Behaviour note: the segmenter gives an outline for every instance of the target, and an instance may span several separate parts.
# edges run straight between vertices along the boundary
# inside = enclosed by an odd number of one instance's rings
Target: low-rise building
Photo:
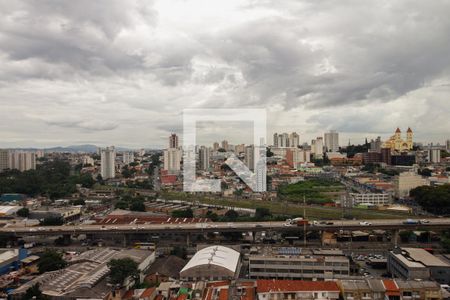
[[[39,220],[51,217],[64,219],[65,223],[67,221],[72,221],[78,219],[81,215],[81,207],[79,206],[71,206],[69,207],[47,208],[43,208],[36,210],[31,210],[29,214],[29,218],[32,219],[37,219]]]
[[[339,286],[341,287],[342,297],[345,300],[364,300],[368,299],[375,300],[385,300],[385,288],[381,280],[373,279],[368,280],[342,280],[338,282]]]
[[[233,249],[222,246],[212,246],[201,249],[197,252],[180,272],[180,276],[181,280],[187,281],[210,280],[226,280],[235,278],[239,275],[240,263],[240,253]]]
[[[391,280],[371,279],[362,279],[358,280],[344,280],[338,281],[341,291],[342,299],[347,300],[397,300],[401,299],[408,300],[418,299],[423,300],[430,300],[443,299],[442,296],[440,285],[433,281],[400,280],[400,279]]]
[[[395,195],[397,198],[401,198],[408,197],[409,195],[410,190],[420,186],[429,185],[428,181],[420,175],[419,175],[414,172],[403,172],[396,176],[394,180],[395,190]]]
[[[321,280],[343,278],[348,277],[350,272],[350,260],[341,253],[343,252],[326,255],[326,253],[316,252],[310,250],[290,247],[282,247],[280,248],[267,248],[257,254],[250,255],[249,260],[249,277],[255,279],[265,278],[286,279]]]
[[[109,271],[107,264],[111,259],[131,258],[138,263],[138,267],[141,279],[151,263],[155,260],[155,254],[151,251],[133,249],[120,251],[107,248],[98,249],[87,251],[75,257],[69,262],[69,266],[64,269],[55,271],[47,272],[24,284],[13,291],[11,295],[13,299],[21,299],[28,289],[38,283],[43,294],[53,299],[105,299],[111,290],[111,286],[108,285],[107,278]],[[126,288],[132,286],[135,282],[131,279],[127,279],[125,283]]]
[[[416,279],[423,280],[431,278],[442,284],[450,284],[450,264],[447,262],[437,257],[425,250],[420,248],[397,248],[389,253],[387,266],[390,273],[397,278],[408,279]]]
[[[5,274],[11,271],[17,270],[20,266],[21,260],[25,259],[27,256],[27,249],[21,248],[19,249],[0,249],[0,275]]]
[[[389,205],[392,201],[392,195],[388,193],[350,193],[351,201],[352,201],[352,205],[355,206],[362,204],[368,204],[372,205],[379,206]]]
[[[256,284],[257,294],[257,300],[271,300],[294,299],[299,300],[303,299],[320,300],[326,300],[339,299],[340,291],[336,282],[332,281],[326,281],[322,282],[314,281],[288,280],[257,280]]]

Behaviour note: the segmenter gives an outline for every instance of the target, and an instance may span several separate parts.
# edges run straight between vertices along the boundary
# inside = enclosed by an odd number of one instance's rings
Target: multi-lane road
[[[216,222],[194,223],[183,223],[183,222],[168,224],[138,224],[116,225],[74,225],[52,226],[30,227],[6,227],[0,228],[0,235],[18,236],[31,235],[48,235],[81,234],[99,234],[155,233],[188,233],[211,232],[253,232],[270,230],[283,232],[288,231],[296,231],[303,230],[305,226],[288,225],[284,222],[234,222],[226,223]],[[370,220],[370,224],[357,220],[333,220],[315,224],[310,224],[306,226],[307,231],[339,230],[365,230],[382,229],[386,230],[409,229],[423,228],[433,230],[450,229],[450,218],[436,218],[428,219],[426,223],[414,224],[404,224],[405,219],[374,220]]]

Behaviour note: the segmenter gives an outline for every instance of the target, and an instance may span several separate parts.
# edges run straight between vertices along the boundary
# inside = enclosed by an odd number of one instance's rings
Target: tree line
[[[421,186],[411,190],[410,195],[423,209],[434,214],[441,215],[446,215],[450,214],[450,184],[447,184],[439,186]]]
[[[18,193],[33,196],[43,195],[53,199],[61,198],[76,192],[76,185],[79,184],[85,187],[89,188],[93,186],[95,182],[90,174],[81,174],[71,175],[71,167],[68,162],[60,160],[53,161],[47,161],[42,164],[37,166],[36,170],[28,170],[22,172],[18,170],[6,170],[0,174],[0,194],[9,193]]]

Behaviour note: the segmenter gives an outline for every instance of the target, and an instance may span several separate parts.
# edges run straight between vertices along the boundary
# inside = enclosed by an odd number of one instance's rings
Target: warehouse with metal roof
[[[235,278],[238,274],[240,267],[240,253],[233,249],[222,246],[211,246],[199,250],[191,259],[180,272],[180,278],[185,281],[206,280],[222,280]]]

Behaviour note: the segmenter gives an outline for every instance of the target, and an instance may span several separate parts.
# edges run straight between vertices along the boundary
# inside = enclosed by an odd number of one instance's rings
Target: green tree
[[[408,242],[413,235],[413,232],[411,231],[400,231],[399,234],[401,241],[406,243],[407,242]]]
[[[139,274],[138,265],[135,261],[130,258],[124,258],[120,259],[113,259],[108,262],[108,266],[110,270],[109,278],[111,283],[116,284],[123,285],[125,280],[128,278],[134,279],[135,281],[139,279]]]
[[[409,195],[425,210],[431,212],[435,214],[441,214],[445,215],[450,213],[450,184],[446,184],[439,186],[421,186],[411,190]]]
[[[0,193],[20,193],[32,196],[41,195],[45,195],[53,199],[66,196],[76,192],[76,183],[71,175],[71,169],[70,165],[67,161],[57,160],[45,161],[34,170],[29,170],[22,172],[15,170],[8,170],[0,174]]]
[[[206,216],[206,218],[210,218],[209,219],[214,222],[218,221],[219,218],[217,214],[211,211],[207,211]]]
[[[226,221],[230,221],[233,222],[237,220],[239,216],[239,214],[234,210],[231,209],[227,211],[224,216],[225,216],[226,220]]]
[[[85,205],[85,200],[83,199],[77,199],[72,201],[72,205],[76,205],[74,206],[81,205]]]
[[[272,215],[269,209],[268,208],[258,207],[257,206],[255,213],[255,220],[259,221],[260,220],[264,220],[264,219],[272,217]]]
[[[176,210],[172,211],[172,217],[179,218],[193,218],[193,212],[191,208],[188,208],[184,210]]]
[[[428,168],[423,168],[425,169],[420,169],[418,172],[420,175],[428,177],[432,176],[432,171]]]
[[[133,172],[129,168],[127,165],[123,167],[121,173],[124,178],[131,178],[133,176]]]
[[[103,178],[101,174],[98,174],[96,178],[96,180],[99,184],[103,185],[104,183],[104,182]]]
[[[178,246],[175,246],[171,251],[171,255],[174,255],[179,257],[183,259],[186,259],[187,255],[187,251],[186,248]]]
[[[92,188],[92,187],[95,183],[95,181],[92,176],[91,174],[81,174],[75,179],[75,183],[77,184],[81,184],[82,187],[87,188]]]
[[[124,210],[128,209],[128,203],[124,201],[118,201],[115,205],[115,207],[116,209],[120,209]]]
[[[27,289],[25,294],[22,298],[22,300],[28,300],[33,299],[40,300],[49,299],[48,297],[42,294],[39,283],[34,284],[34,285]]]
[[[17,215],[21,217],[28,218],[29,214],[29,209],[25,207],[24,207],[20,209],[16,212]]]
[[[41,274],[46,272],[53,271],[65,268],[66,266],[66,262],[63,258],[62,253],[59,252],[55,250],[47,249],[40,258],[38,262],[38,269]]]
[[[147,210],[146,209],[144,203],[141,201],[133,201],[130,206],[130,210],[133,211],[139,211],[143,212]]]

